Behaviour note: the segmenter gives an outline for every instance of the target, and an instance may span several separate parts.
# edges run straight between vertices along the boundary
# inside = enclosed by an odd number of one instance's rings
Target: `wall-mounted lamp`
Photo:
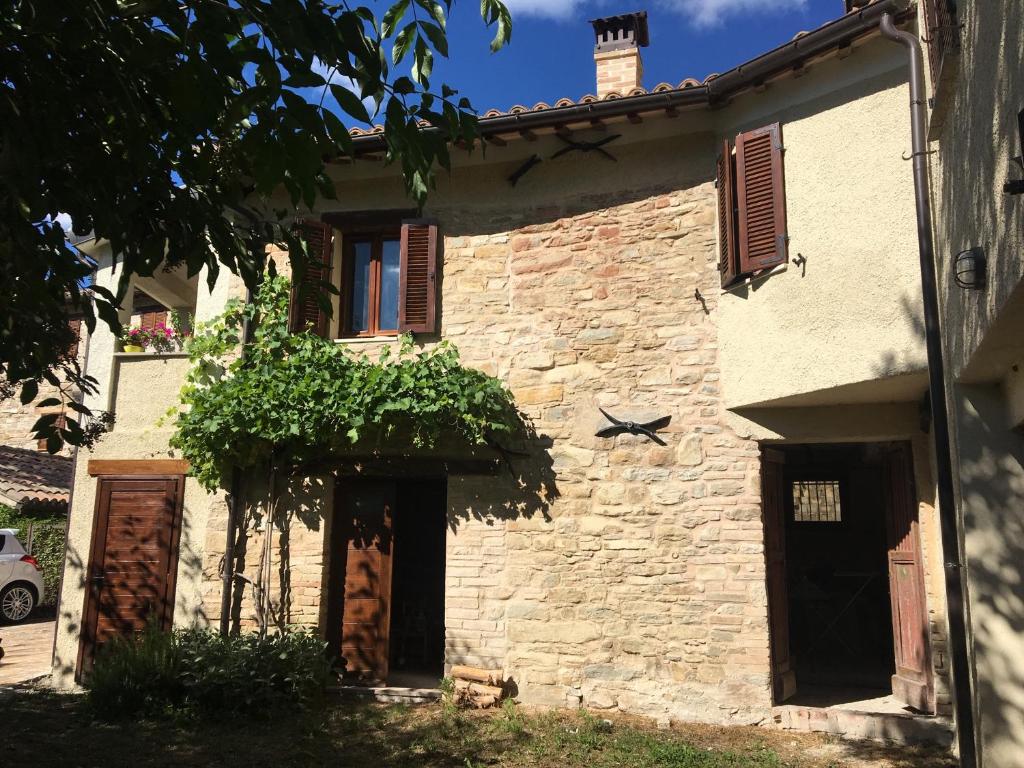
[[[955,256],[954,263],[954,278],[957,285],[962,288],[970,290],[979,290],[985,288],[986,274],[986,259],[982,248],[975,247],[970,249],[962,251]]]

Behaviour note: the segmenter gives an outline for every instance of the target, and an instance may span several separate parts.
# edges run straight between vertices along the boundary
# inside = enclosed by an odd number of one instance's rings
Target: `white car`
[[[0,622],[17,623],[25,620],[34,608],[44,600],[44,581],[37,560],[26,552],[20,541],[16,537],[17,529],[0,529]]]

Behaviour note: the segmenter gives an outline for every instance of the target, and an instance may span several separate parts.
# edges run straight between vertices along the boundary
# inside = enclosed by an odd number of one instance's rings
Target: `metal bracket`
[[[913,152],[908,155],[904,152],[901,156],[904,161],[908,161],[918,156],[925,156],[935,154],[939,151],[937,150],[927,150],[925,151],[917,152]]]
[[[946,25],[938,25],[929,27],[929,32],[933,35],[936,31],[948,29],[959,31],[963,29],[965,25],[963,22],[958,24]],[[926,38],[922,37],[921,41],[927,44],[931,44],[935,41],[935,37]]]

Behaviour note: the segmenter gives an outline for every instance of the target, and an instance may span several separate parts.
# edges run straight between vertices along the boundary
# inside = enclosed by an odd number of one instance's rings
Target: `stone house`
[[[311,215],[323,268],[340,289],[331,318],[297,307],[322,334],[367,353],[395,343],[400,329],[412,331],[418,345],[454,341],[465,364],[501,378],[536,428],[538,439],[508,472],[493,453],[389,451],[345,460],[293,489],[288,531],[249,529],[237,541],[233,565],[246,584],[261,567],[280,574],[272,599],[283,624],[312,626],[368,683],[431,688],[453,663],[502,668],[525,703],[623,710],[666,721],[769,722],[887,738],[950,738],[944,583],[925,399],[927,389],[912,178],[901,156],[909,142],[906,54],[877,33],[884,12],[914,30],[918,19],[903,3],[882,0],[842,12],[836,20],[718,76],[644,88],[640,53],[648,41],[646,15],[632,14],[595,21],[596,95],[486,113],[480,122],[488,151],[460,154],[421,214],[411,210],[396,171],[379,163],[384,144],[376,131],[354,131],[358,159],[331,167],[341,200]],[[78,456],[54,671],[55,684],[71,686],[102,638],[139,625],[138,601],[118,600],[104,578],[120,572],[151,593],[167,626],[220,623],[227,494],[205,494],[169,446],[170,425],[160,421],[188,367],[183,354],[125,354],[103,328],[90,340],[90,371],[104,386],[91,405],[116,412],[117,425],[92,453]],[[244,292],[237,278],[163,274],[144,290],[154,298],[167,284],[171,303],[207,320]],[[604,413],[627,422],[663,421],[658,434],[597,435],[610,424]],[[256,620],[247,586],[231,602],[231,622],[245,628]],[[93,243],[99,282],[112,283],[110,245]],[[135,573],[128,552],[148,540],[149,573]],[[369,543],[351,534],[353,520],[376,532]],[[247,479],[246,501],[261,497],[262,480]]]

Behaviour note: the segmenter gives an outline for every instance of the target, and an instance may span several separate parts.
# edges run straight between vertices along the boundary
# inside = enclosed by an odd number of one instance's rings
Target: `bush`
[[[262,637],[255,634],[225,637],[208,630],[195,629],[165,633],[153,624],[133,639],[116,639],[102,649],[85,684],[93,708],[100,718],[112,719],[178,712],[187,715],[243,714],[262,717],[283,709],[304,709],[319,704],[330,674],[323,641],[309,633],[295,633]]]
[[[62,570],[65,548],[66,515],[57,515],[46,513],[19,512],[6,506],[0,505],[0,528],[13,528],[19,531],[18,536],[23,545],[28,545],[27,535],[29,524],[33,529],[31,553],[38,560],[43,577],[45,588],[44,600],[41,605],[51,607],[56,605]]]

